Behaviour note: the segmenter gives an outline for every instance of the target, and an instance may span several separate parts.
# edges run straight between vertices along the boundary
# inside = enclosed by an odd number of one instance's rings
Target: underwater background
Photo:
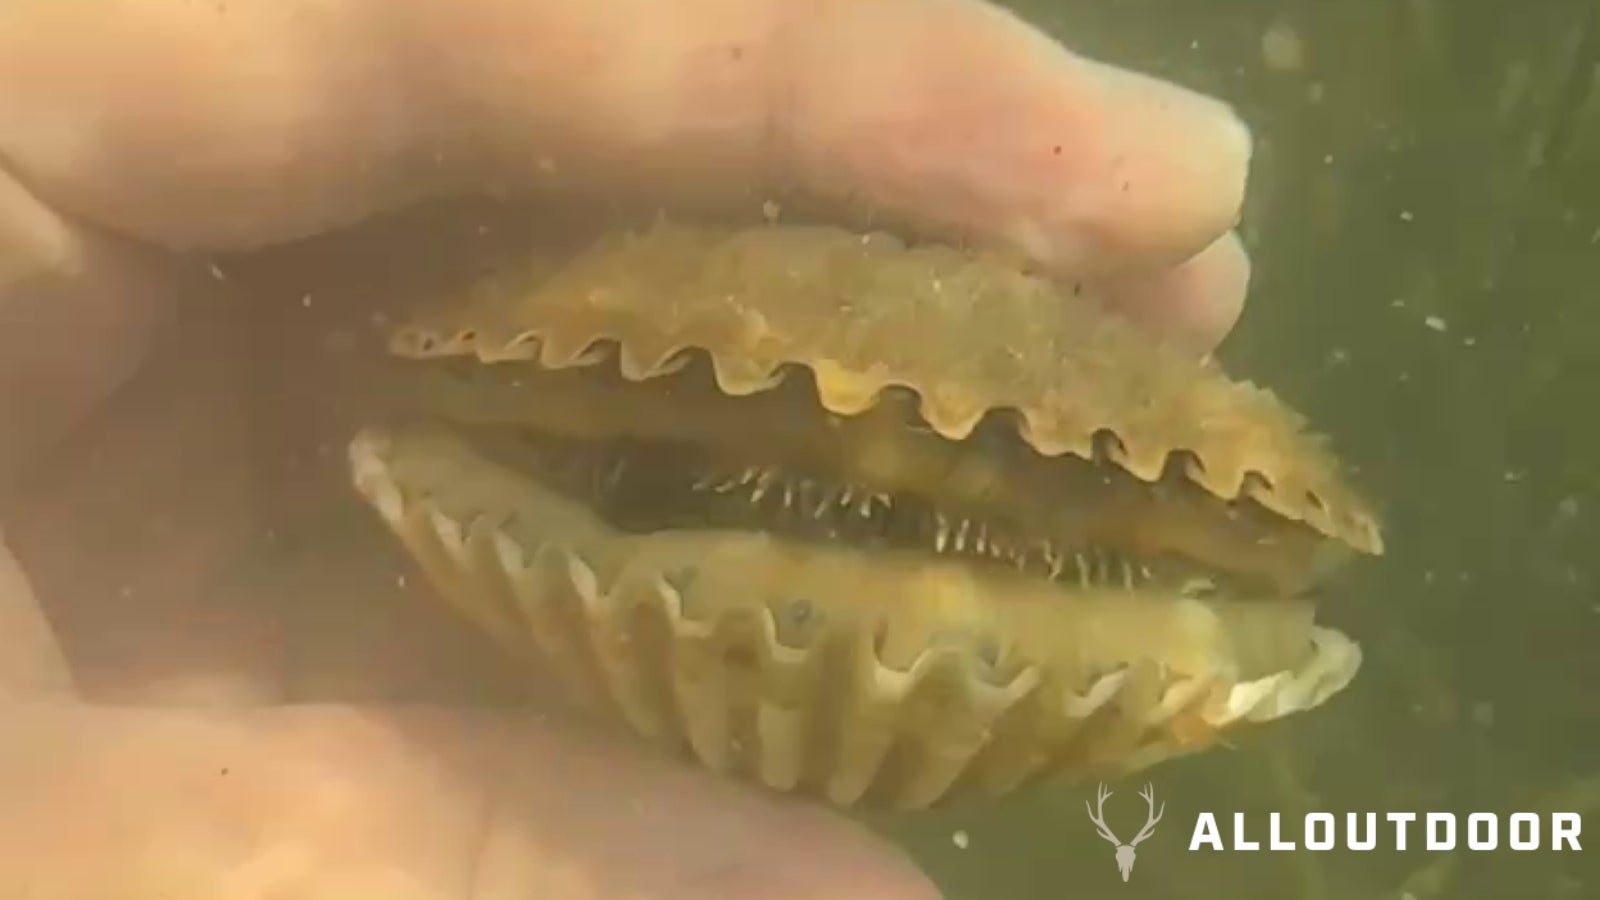
[[[1195,814],[1214,811],[1226,830],[1233,812],[1245,812],[1263,845],[1267,812],[1285,813],[1287,838],[1298,841],[1303,812],[1431,811],[1470,812],[1581,811],[1593,830],[1600,821],[1600,338],[1600,5],[1588,0],[1094,0],[1016,0],[1011,7],[1080,53],[1176,81],[1231,102],[1254,131],[1256,148],[1242,232],[1256,268],[1242,323],[1218,353],[1230,373],[1269,384],[1325,431],[1383,507],[1388,554],[1353,567],[1319,617],[1362,642],[1366,662],[1351,687],[1317,711],[1292,718],[1240,745],[1173,762],[1112,785],[1111,824],[1132,832],[1145,780],[1168,807],[1125,884],[1083,809],[1095,785],[1052,785],[1001,803],[876,823],[909,847],[951,900],[1059,900],[1091,897],[1340,900],[1347,898],[1600,898],[1600,831],[1584,833],[1581,853],[1501,850],[1427,852],[1414,825],[1409,850],[1362,852],[1188,852]]]

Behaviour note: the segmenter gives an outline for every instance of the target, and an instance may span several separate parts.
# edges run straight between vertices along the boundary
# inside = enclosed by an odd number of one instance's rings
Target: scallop
[[[1235,732],[1316,707],[1348,684],[1361,663],[1357,644],[1316,621],[1317,602],[1350,558],[1383,553],[1379,522],[1322,438],[1268,390],[1230,379],[1216,364],[1155,341],[1057,285],[983,253],[825,227],[665,225],[607,236],[573,258],[506,269],[396,329],[390,343],[406,403],[351,442],[353,481],[448,601],[508,651],[558,672],[572,692],[659,746],[724,774],[843,806],[915,810],[965,797],[999,796],[1046,778],[1114,777],[1210,746]]]

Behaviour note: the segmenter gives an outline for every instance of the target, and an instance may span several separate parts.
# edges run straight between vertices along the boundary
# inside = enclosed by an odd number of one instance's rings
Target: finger
[[[679,3],[627,0],[602,5],[518,0],[372,0],[315,6],[243,1],[220,6],[160,0],[70,5],[33,0],[0,11],[0,149],[35,188],[80,214],[129,233],[181,246],[234,246],[311,233],[434,193],[474,187],[539,187],[751,197],[791,187],[979,239],[1014,243],[1058,269],[1113,268],[1183,260],[1216,239],[1236,218],[1248,162],[1249,135],[1226,107],[1185,90],[1074,56],[1004,12],[973,0],[691,0]]]
[[[52,628],[39,606],[23,573],[0,536],[0,703],[20,698],[71,695],[73,691],[71,675]]]
[[[982,239],[1001,239],[1060,272],[1081,273],[1176,263],[1201,249],[1234,224],[1242,198],[1250,148],[1249,133],[1226,106],[1177,86],[1073,55],[1000,8],[962,0],[833,0],[816,5],[816,19],[795,26],[791,108],[775,110],[789,125],[794,174],[806,186],[832,196],[856,195],[879,207]]]
[[[0,708],[11,728],[0,754],[0,893],[67,899],[101,897],[225,900],[265,896],[284,898],[387,897],[427,900],[558,897],[568,900],[694,900],[717,897],[757,900],[928,900],[937,894],[903,859],[842,819],[610,745],[546,732],[510,721],[433,711],[306,707],[228,715],[18,705]]]
[[[482,637],[422,587],[349,485],[341,445],[391,394],[370,317],[428,296],[472,270],[489,238],[512,243],[516,222],[483,217],[476,208],[461,211],[455,240],[442,240],[437,215],[413,235],[391,223],[307,245],[227,261],[204,276],[206,292],[185,299],[144,366],[97,415],[42,457],[0,508],[12,542],[74,663],[80,694],[93,702],[215,706],[298,700],[490,701],[539,699],[536,679],[511,676],[505,658],[484,648]],[[485,221],[497,226],[495,235],[478,234]]]
[[[24,567],[73,664],[79,692],[95,700],[213,702],[219,699],[271,699],[279,685],[261,682],[256,673],[274,671],[278,647],[272,618],[213,587],[232,569],[236,548],[263,544],[255,483],[248,465],[252,452],[248,415],[242,404],[244,371],[235,298],[217,295],[186,306],[152,349],[150,362],[119,388],[116,400],[51,448],[1,506],[10,547]],[[30,403],[51,403],[53,387],[24,381],[1,389],[27,391]],[[70,342],[61,349],[68,365],[83,348]],[[79,366],[93,366],[94,356],[77,356]]]
[[[170,316],[178,276],[175,265],[151,253],[69,221],[49,210],[0,170],[0,422],[0,496],[4,495],[25,464],[49,447],[130,375]]]
[[[1250,262],[1236,234],[1231,232],[1178,266],[1123,274],[1098,285],[1108,304],[1128,318],[1203,355],[1214,350],[1231,331],[1241,315],[1251,275]]]

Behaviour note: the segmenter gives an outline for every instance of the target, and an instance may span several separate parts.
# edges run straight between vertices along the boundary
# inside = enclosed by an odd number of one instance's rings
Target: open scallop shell
[[[1089,584],[1076,588],[917,553],[790,541],[763,532],[690,529],[624,534],[581,505],[490,458],[451,427],[416,423],[366,431],[350,446],[356,484],[452,603],[513,652],[540,656],[580,695],[615,712],[643,736],[691,753],[707,767],[839,804],[918,809],[953,797],[1002,794],[1045,774],[1121,773],[1208,746],[1232,729],[1313,708],[1344,687],[1361,663],[1359,648],[1343,635],[1315,624],[1311,601],[1272,596],[1245,600]],[[1051,494],[1033,490],[1070,462],[1088,461],[1095,512],[1165,536],[1180,533],[1220,561],[1231,552],[1263,553],[1296,574],[1333,548],[1382,553],[1378,523],[1320,438],[1266,390],[1229,380],[1214,364],[1159,345],[1048,283],[980,255],[823,228],[775,227],[733,230],[664,225],[642,235],[613,236],[562,265],[483,282],[467,297],[405,325],[392,336],[395,355],[440,377],[431,400],[450,422],[566,429],[578,440],[624,426],[638,439],[691,440],[715,434],[725,448],[805,452],[882,490],[991,491],[1003,467],[1012,501],[1047,509]],[[666,414],[634,388],[657,378],[682,402]],[[973,433],[999,413],[1007,447],[992,457]]]

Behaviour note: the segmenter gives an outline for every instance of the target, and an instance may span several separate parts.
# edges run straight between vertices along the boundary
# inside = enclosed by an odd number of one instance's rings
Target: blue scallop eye
[[[785,624],[798,628],[803,628],[812,622],[817,614],[814,605],[808,598],[793,598],[782,605],[782,617]]]
[[[778,639],[780,643],[793,648],[801,648],[813,642],[824,615],[814,602],[804,597],[797,597],[775,603],[774,617]]]

